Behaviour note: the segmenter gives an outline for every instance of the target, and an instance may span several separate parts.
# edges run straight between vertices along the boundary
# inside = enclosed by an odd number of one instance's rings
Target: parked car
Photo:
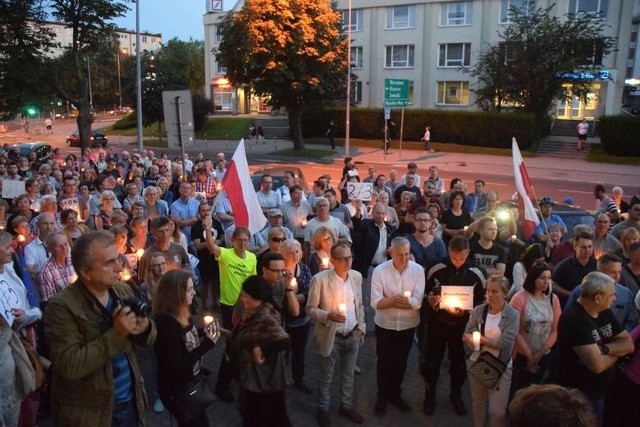
[[[308,191],[307,183],[304,174],[300,168],[296,167],[270,166],[265,166],[255,171],[251,177],[253,185],[257,192],[260,188],[261,177],[265,174],[271,174],[273,181],[273,190],[275,190],[283,185],[283,178],[286,171],[290,171],[294,173],[295,176],[299,177],[301,186],[305,192]]]
[[[582,224],[588,225],[592,227],[594,226],[594,217],[588,211],[577,206],[556,202],[553,207],[553,212],[551,213],[558,215],[563,220],[567,227],[567,233],[564,238],[567,239],[570,237],[575,226]],[[499,203],[499,208],[502,207],[517,207],[517,203],[513,201],[503,201]],[[540,213],[536,206],[536,211],[540,220]]]
[[[91,148],[97,148],[101,147],[103,148],[107,147],[108,139],[105,134],[102,130],[91,130],[90,144]],[[77,130],[67,137],[66,141],[68,146],[74,146],[81,147],[81,141],[79,136],[79,132]]]
[[[17,148],[19,152],[20,156],[28,157],[32,152],[36,152],[36,157],[39,162],[44,162],[48,160],[53,154],[52,150],[52,146],[46,143],[42,142],[20,142],[8,146],[5,151],[5,148],[0,148],[1,152],[9,152]]]

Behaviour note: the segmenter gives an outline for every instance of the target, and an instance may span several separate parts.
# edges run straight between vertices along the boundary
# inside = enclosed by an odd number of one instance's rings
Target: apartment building
[[[64,52],[69,49],[73,41],[72,34],[72,29],[66,26],[66,24],[54,22],[47,22],[43,24],[54,32],[55,36],[54,42],[58,45],[48,54],[52,57],[60,56]],[[135,55],[136,49],[136,32],[132,30],[122,29],[117,29],[116,33],[119,43],[121,52]],[[159,33],[141,32],[141,50],[154,51],[161,49],[162,35]]]
[[[585,76],[592,80],[591,92],[586,102],[571,94],[567,85],[567,99],[557,103],[555,114],[558,119],[596,118],[602,115],[619,113],[628,63],[627,48],[630,42],[634,1],[604,0],[478,0],[456,1],[430,0],[336,0],[337,9],[342,13],[346,32],[349,24],[351,32],[351,73],[357,77],[353,84],[355,104],[360,107],[381,108],[384,104],[384,81],[389,78],[410,80],[408,108],[477,110],[471,89],[475,82],[459,68],[463,66],[472,66],[485,46],[498,40],[498,31],[509,24],[508,10],[512,6],[522,6],[533,3],[539,8],[555,3],[554,11],[560,18],[569,13],[592,12],[605,22],[607,35],[618,39],[618,48],[602,60],[603,71],[595,76]],[[224,68],[217,64],[213,54],[205,59],[209,94],[217,110],[244,113],[252,112],[259,104],[241,88],[232,88],[224,78]],[[204,17],[206,53],[216,48],[220,40],[219,23],[227,13],[210,11]],[[243,2],[238,0],[232,10],[241,7]],[[347,18],[351,6],[351,23]]]

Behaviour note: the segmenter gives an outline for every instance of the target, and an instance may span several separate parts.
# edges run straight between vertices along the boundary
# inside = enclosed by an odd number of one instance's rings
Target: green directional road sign
[[[409,99],[409,86],[410,80],[406,79],[385,79],[385,86],[384,107],[404,107],[408,105]]]

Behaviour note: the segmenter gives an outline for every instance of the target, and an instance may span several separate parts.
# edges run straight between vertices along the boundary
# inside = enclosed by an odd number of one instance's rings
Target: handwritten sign
[[[15,308],[22,307],[22,302],[15,290],[10,287],[6,280],[0,280],[0,314],[7,322],[10,327],[12,326],[14,320],[14,316],[10,309]]]
[[[371,201],[373,193],[372,187],[372,183],[347,182],[346,187],[349,200]]]
[[[456,309],[467,310],[472,310],[473,306],[474,286],[442,286],[441,288],[441,297],[440,308],[452,311]]]
[[[20,181],[4,179],[2,181],[2,198],[9,199],[13,199],[25,193],[25,181]]]

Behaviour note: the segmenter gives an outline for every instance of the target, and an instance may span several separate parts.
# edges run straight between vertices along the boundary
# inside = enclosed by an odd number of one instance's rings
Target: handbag
[[[469,369],[469,374],[489,389],[494,388],[499,381],[507,366],[506,364],[489,352],[483,351]]]
[[[215,401],[215,396],[205,376],[201,374],[199,374],[183,387],[174,393],[171,397],[171,409],[172,414],[181,425],[187,423],[200,414],[211,404]]]
[[[472,364],[468,371],[469,374],[489,389],[494,388],[499,381],[507,366],[508,365],[488,351],[483,351]],[[488,304],[484,306],[483,315],[483,321],[481,325],[481,332],[483,336],[488,310]]]
[[[33,346],[30,341],[23,337],[20,337],[20,340],[25,350],[34,371],[35,377],[35,382],[36,390],[42,389],[45,384],[45,378],[44,367],[42,362],[40,356],[37,351]]]

